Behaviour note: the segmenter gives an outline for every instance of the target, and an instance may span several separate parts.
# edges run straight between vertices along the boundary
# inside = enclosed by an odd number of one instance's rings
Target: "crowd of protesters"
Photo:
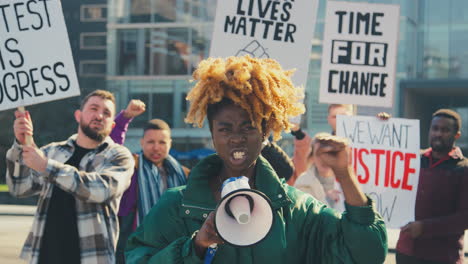
[[[304,113],[305,109],[300,99],[299,88],[292,84],[289,73],[273,60],[244,57],[202,60],[193,76],[197,82],[186,98],[192,102],[185,122],[202,126],[206,117],[216,153],[205,158],[189,170],[169,154],[172,142],[170,125],[160,119],[149,120],[144,126],[140,141],[141,150],[133,154],[123,145],[130,122],[146,110],[145,102],[131,99],[126,109],[117,114],[113,93],[97,90],[85,96],[74,117],[78,125],[77,133],[64,142],[54,142],[40,148],[34,144],[32,118],[28,112],[15,111],[14,132],[15,140],[7,155],[7,181],[10,193],[17,197],[40,196],[33,225],[20,256],[34,263],[203,263],[212,244],[217,244],[217,252],[212,261],[218,263],[383,263],[387,252],[387,236],[384,221],[375,208],[372,200],[362,192],[350,163],[347,143],[336,135],[336,115],[354,115],[353,107],[349,105],[330,105],[328,109],[329,132],[311,136],[298,125],[290,123],[290,118]],[[461,133],[462,121],[459,114],[449,108],[433,112],[429,132],[430,149],[421,150],[421,166],[415,206],[415,220],[402,227],[397,245],[397,264],[422,263],[463,263],[463,235],[468,226],[468,161],[455,144]],[[271,202],[275,215],[269,235],[255,246],[237,248],[219,237],[215,228],[213,213],[220,200],[222,183],[228,178],[246,176],[252,188],[264,193]],[[276,143],[283,131],[291,131],[294,138],[294,153],[291,159]],[[340,193],[344,196],[345,213],[333,209],[340,200]]]

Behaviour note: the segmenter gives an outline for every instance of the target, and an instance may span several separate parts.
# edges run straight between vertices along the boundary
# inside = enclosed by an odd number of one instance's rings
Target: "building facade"
[[[81,0],[79,1],[62,1],[62,6],[71,46],[76,69],[79,81],[81,93],[84,94],[96,89],[105,89],[106,85],[107,63],[106,59],[107,47],[107,0]]]
[[[135,120],[129,132],[127,145],[133,150],[138,147],[138,139],[141,135],[141,126],[147,120],[153,118],[163,118],[173,127],[174,148],[180,151],[187,151],[195,148],[210,147],[209,128],[193,128],[183,122],[188,107],[185,97],[190,87],[191,73],[199,61],[208,56],[217,0],[108,0],[107,88],[117,94],[119,105],[122,109],[130,99],[137,98],[147,103],[147,112]],[[394,107],[390,109],[384,109],[372,107],[358,107],[358,114],[373,115],[381,111],[386,111],[397,117],[415,118],[421,120],[421,147],[427,147],[427,133],[431,113],[441,107],[448,107],[459,111],[466,120],[468,114],[468,52],[464,47],[464,41],[468,36],[468,17],[463,15],[468,11],[468,2],[463,0],[416,0],[410,1],[398,0],[356,1],[400,5],[400,27]],[[320,0],[314,39],[311,46],[310,63],[305,102],[308,112],[303,116],[302,126],[312,134],[330,129],[326,123],[327,105],[318,103],[318,90],[320,79],[321,56],[326,0]],[[288,134],[280,143],[290,154],[292,150],[291,138]],[[459,142],[464,148],[468,138],[462,138]],[[468,131],[466,125],[463,131]]]

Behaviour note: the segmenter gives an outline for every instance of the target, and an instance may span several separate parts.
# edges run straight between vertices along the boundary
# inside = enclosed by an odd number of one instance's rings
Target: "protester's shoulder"
[[[182,202],[185,190],[185,186],[180,186],[178,187],[170,188],[165,191],[154,208],[153,208],[157,217],[165,216],[165,218],[169,218],[177,216],[182,206]]]
[[[160,203],[160,202],[173,204],[174,203],[180,204],[184,195],[184,194],[186,187],[187,186],[184,185],[180,186],[167,189],[161,197],[158,203]]]
[[[294,187],[284,183],[284,187],[288,196],[292,203],[291,206],[295,208],[301,208],[306,209],[312,206],[319,205],[319,201],[317,200],[309,194],[302,191]]]
[[[114,154],[122,154],[132,158],[133,160],[133,157],[131,151],[126,147],[122,145],[113,142],[113,141],[110,141],[106,142],[106,150],[111,153]]]
[[[323,221],[331,223],[335,219],[340,219],[341,217],[340,213],[328,207],[324,204],[309,194],[302,191],[296,188],[291,186],[285,187],[288,196],[291,201],[290,208],[291,211],[295,216],[299,222],[306,221],[314,221],[318,219],[329,219]]]
[[[179,214],[182,206],[182,202],[183,192],[186,186],[180,187],[171,188],[165,191],[158,201],[155,206],[153,206],[145,218],[145,222],[151,222],[151,225],[146,225],[148,228],[153,229],[157,228],[162,230],[174,228],[180,220]]]
[[[62,141],[52,142],[51,142],[43,146],[42,148],[50,148],[59,147],[67,145],[67,140]]]
[[[68,140],[63,140],[65,141],[61,141],[53,142],[49,143],[41,147],[41,151],[42,150],[47,153],[52,152],[50,151],[61,150],[65,150],[66,148],[70,148],[69,143],[68,145]]]
[[[461,167],[465,169],[466,170],[468,170],[468,158],[464,156],[463,155],[458,163],[458,167]]]

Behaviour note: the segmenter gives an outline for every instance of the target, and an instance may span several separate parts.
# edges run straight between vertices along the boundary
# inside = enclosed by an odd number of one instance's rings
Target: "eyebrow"
[[[221,121],[220,122],[219,120],[218,125],[223,126],[232,126],[233,124],[229,122]],[[251,122],[249,121],[243,121],[245,122],[241,123],[241,126],[246,125],[251,125]]]
[[[90,107],[94,107],[92,106],[100,108],[102,107],[100,105],[95,103],[91,103],[90,106]],[[104,106],[103,109],[105,111],[110,111],[108,112],[112,113],[111,109],[108,109],[110,108]]]

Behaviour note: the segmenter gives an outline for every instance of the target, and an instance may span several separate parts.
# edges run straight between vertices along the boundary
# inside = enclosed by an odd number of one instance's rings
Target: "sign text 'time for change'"
[[[321,102],[332,103],[347,103],[376,106],[392,106],[393,90],[395,72],[399,14],[399,7],[390,5],[328,1],[323,47],[320,99]]]

